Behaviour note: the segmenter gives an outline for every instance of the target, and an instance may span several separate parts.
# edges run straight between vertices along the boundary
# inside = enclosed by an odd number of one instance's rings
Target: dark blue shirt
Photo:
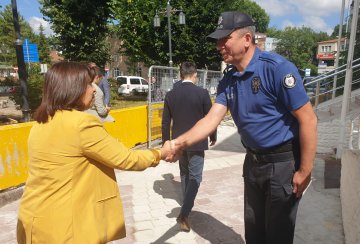
[[[244,71],[240,73],[235,67],[225,73],[223,79],[219,82],[216,101],[214,102],[227,106],[231,113],[243,141],[246,146],[254,149],[266,149],[283,143],[291,139],[298,137],[299,131],[299,126],[296,119],[290,112],[304,106],[309,100],[302,83],[301,78],[295,65],[290,62],[283,57],[277,54],[268,52],[264,52],[257,48],[250,62]]]

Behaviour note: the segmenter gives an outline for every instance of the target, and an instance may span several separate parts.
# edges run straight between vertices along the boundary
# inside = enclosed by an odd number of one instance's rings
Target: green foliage
[[[28,98],[29,106],[32,112],[40,105],[42,97],[42,93],[43,83],[44,80],[43,75],[40,74],[40,65],[38,64],[31,64],[31,68],[27,69],[28,76],[27,80]],[[15,84],[16,84],[17,88],[15,93],[10,96],[10,99],[14,101],[16,105],[20,105],[21,106],[23,105],[22,96],[22,91],[20,87],[19,80],[17,80]]]
[[[77,61],[94,62],[103,67],[109,58],[109,48],[106,42],[106,37],[108,32],[108,28],[107,24],[113,8],[116,1],[106,0],[108,1],[98,0],[66,0],[62,1],[54,0],[41,0],[40,2],[44,7],[40,10],[52,25],[52,29],[56,34],[56,38],[65,58],[70,60]]]
[[[14,41],[16,40],[13,22],[13,18],[12,9],[11,5],[7,5],[0,13],[0,47],[2,51],[0,55],[0,62],[9,65],[17,66],[15,47],[14,46]],[[24,19],[19,13],[18,13],[21,37],[30,39],[33,43],[36,39],[36,35],[33,32],[30,26]]]
[[[266,32],[267,37],[275,38],[279,38],[282,32],[282,31],[278,29],[275,27],[271,27],[267,29]]]
[[[271,33],[275,35],[279,40],[276,48],[276,52],[282,55],[288,59],[296,65],[299,69],[312,68],[312,74],[317,73],[317,58],[316,60],[317,46],[318,46],[317,42],[327,40],[329,39],[328,35],[324,32],[316,33],[310,28],[306,27],[297,28],[295,27],[285,27],[284,31],[278,32],[271,28]]]
[[[261,12],[258,6],[255,2],[244,0],[236,1],[194,0],[178,0],[170,3],[173,10],[183,10],[186,16],[186,25],[183,26],[178,24],[178,12],[173,11],[170,17],[171,22],[172,50],[174,66],[186,60],[190,60],[195,62],[199,68],[219,69],[221,59],[216,50],[214,44],[206,40],[206,36],[215,30],[220,13],[226,10],[236,9],[240,9],[254,16],[254,18],[259,24],[258,28],[261,30],[267,26],[269,20],[265,12]],[[121,8],[116,8],[114,13],[115,19],[119,22],[115,29],[118,36],[124,43],[119,49],[120,53],[127,56],[132,63],[143,62],[148,66],[156,64],[159,65],[168,65],[169,61],[168,31],[165,0],[164,2],[153,0],[145,1],[141,0],[122,0],[118,2]],[[153,26],[153,21],[156,11],[161,19],[161,25],[158,29]],[[264,16],[264,19],[257,15],[258,13]]]
[[[108,78],[108,82],[110,87],[110,96],[112,99],[110,100],[111,102],[118,96],[117,91],[119,86],[116,80],[117,79],[112,78]]]
[[[45,63],[50,64],[50,55],[49,57],[50,51],[49,43],[44,33],[44,29],[42,25],[40,25],[39,30],[39,34],[37,42],[38,44],[38,48],[40,63]]]
[[[329,36],[333,39],[337,38],[339,35],[339,29],[340,25],[339,24],[335,26],[333,31],[331,35]],[[344,24],[342,28],[342,35],[340,36],[345,37],[346,33],[346,25]]]
[[[258,32],[264,33],[267,30],[270,19],[269,15],[265,12],[265,10],[261,8],[258,4],[255,3],[255,1],[249,0],[239,0],[235,1],[231,1],[229,10],[237,10],[246,13],[252,17],[255,22],[256,30]]]

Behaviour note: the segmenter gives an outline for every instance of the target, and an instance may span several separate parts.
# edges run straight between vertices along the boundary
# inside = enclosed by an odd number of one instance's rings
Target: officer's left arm
[[[317,139],[317,118],[313,110],[311,103],[307,102],[306,104],[296,110],[292,111],[293,116],[296,118],[299,124],[299,134],[301,154],[301,161],[299,169],[294,175],[293,180],[293,191],[299,198],[310,182],[312,169],[316,151]]]

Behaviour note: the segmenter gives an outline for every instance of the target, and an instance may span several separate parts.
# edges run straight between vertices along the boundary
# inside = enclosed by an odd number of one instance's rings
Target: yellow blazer
[[[114,168],[125,170],[141,171],[150,166],[157,166],[160,158],[159,151],[153,150],[129,150],[124,145],[108,134],[98,119],[92,115],[81,111],[57,111],[55,115],[47,124],[35,124],[31,130],[28,141],[29,148],[28,177],[21,201],[18,218],[17,233],[18,243],[74,243],[79,244],[104,243],[125,237],[125,230],[123,209],[115,176]]]

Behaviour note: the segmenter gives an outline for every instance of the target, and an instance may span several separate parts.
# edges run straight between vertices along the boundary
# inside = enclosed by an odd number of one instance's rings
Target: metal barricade
[[[157,66],[152,66],[149,68],[148,79],[149,83],[148,100],[148,147],[151,147],[153,141],[161,138],[161,122],[162,118],[163,104],[165,97],[166,93],[172,89],[175,83],[180,80],[180,75],[178,67]],[[197,85],[204,88],[208,90],[211,98],[215,98],[216,94],[217,86],[219,81],[222,77],[222,71],[215,71],[209,70],[199,69],[197,70],[199,81],[198,79]]]

